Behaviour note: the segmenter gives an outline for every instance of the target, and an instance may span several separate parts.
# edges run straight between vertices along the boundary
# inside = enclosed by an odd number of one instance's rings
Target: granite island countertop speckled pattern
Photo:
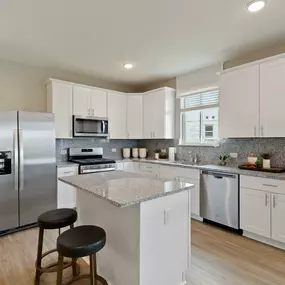
[[[101,198],[121,208],[133,205],[160,197],[177,193],[186,190],[192,189],[195,185],[187,183],[143,176],[139,174],[121,171],[110,171],[112,172],[107,172],[72,176],[62,177],[58,179],[81,190],[89,192],[100,198]]]

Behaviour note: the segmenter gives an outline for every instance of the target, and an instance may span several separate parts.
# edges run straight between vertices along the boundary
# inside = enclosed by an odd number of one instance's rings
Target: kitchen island
[[[113,171],[100,173],[63,177],[60,180],[77,188],[77,197],[78,225],[97,225],[105,229],[107,236],[106,246],[98,254],[98,273],[106,279],[110,285],[179,285],[186,284],[187,276],[191,261],[190,222],[190,192],[194,185],[182,182],[165,180],[122,171]]]

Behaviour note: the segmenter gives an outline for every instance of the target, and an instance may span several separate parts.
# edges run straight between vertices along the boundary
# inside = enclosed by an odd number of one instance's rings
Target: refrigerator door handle
[[[24,160],[23,143],[23,130],[21,129],[19,129],[19,150],[20,154],[19,155],[20,173],[20,181],[19,190],[22,191],[24,190]]]
[[[14,190],[17,191],[18,191],[18,185],[19,173],[19,169],[18,158],[19,160],[18,154],[19,156],[18,147],[18,133],[17,129],[14,129],[13,132],[13,145],[14,155],[13,159],[14,173]]]

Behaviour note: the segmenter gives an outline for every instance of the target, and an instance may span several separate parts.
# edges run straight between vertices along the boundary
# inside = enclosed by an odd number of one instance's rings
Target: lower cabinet
[[[240,216],[240,225],[243,230],[269,238],[270,238],[270,195],[266,192],[251,189],[241,188],[240,191],[240,209],[241,207]]]
[[[58,180],[57,187],[57,208],[75,208],[76,206],[76,188]],[[66,167],[58,168],[57,171],[58,178],[60,177],[76,175],[78,174],[78,167],[76,166],[72,166],[70,167]]]
[[[274,180],[265,178],[249,177],[245,177],[241,176],[240,201],[240,213],[241,229],[251,233],[277,241],[285,243],[285,225],[284,221],[285,213],[285,189],[285,181],[279,180]]]
[[[272,200],[272,239],[285,243],[285,224],[284,220],[285,216],[285,195],[277,194],[272,194],[271,198]]]

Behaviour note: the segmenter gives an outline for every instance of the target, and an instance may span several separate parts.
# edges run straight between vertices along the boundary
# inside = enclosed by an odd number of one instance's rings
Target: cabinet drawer
[[[200,179],[200,170],[196,169],[182,168],[177,167],[177,171],[176,172],[177,176],[183,177],[185,178]]]
[[[140,171],[147,171],[149,172],[153,170],[154,171],[158,171],[160,169],[160,165],[156,165],[149,163],[140,163],[139,167]]]
[[[247,188],[259,190],[267,192],[285,194],[285,181],[283,180],[270,179],[266,178],[257,177],[245,176],[241,176],[240,179],[240,186],[244,188]]]
[[[58,168],[57,171],[58,177],[69,176],[73,175],[77,175],[78,173],[78,167],[70,166],[72,167],[66,167]]]

